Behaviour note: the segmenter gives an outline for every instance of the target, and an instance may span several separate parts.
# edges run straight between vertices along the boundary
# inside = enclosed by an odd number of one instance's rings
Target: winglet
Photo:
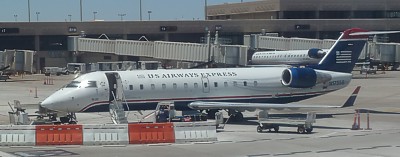
[[[349,107],[354,105],[355,101],[360,90],[361,86],[357,86],[357,87],[353,92],[352,94],[347,100],[341,107],[342,108]]]

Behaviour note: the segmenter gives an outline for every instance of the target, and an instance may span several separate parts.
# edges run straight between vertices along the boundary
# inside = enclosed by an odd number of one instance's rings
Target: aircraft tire
[[[279,126],[276,126],[273,128],[275,132],[279,132]]]
[[[297,130],[298,133],[301,134],[305,133],[305,128],[303,126],[299,126]]]
[[[308,134],[312,132],[313,130],[313,128],[309,128],[307,129],[306,130],[306,131]]]
[[[70,122],[70,118],[68,117],[60,117],[60,121],[62,124],[69,123]]]

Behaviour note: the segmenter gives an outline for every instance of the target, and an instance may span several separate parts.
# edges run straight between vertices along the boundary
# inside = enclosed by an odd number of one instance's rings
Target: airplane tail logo
[[[361,53],[368,38],[368,35],[351,35],[354,33],[365,32],[369,32],[359,28],[353,28],[347,30],[343,32],[339,38],[324,57],[319,63],[318,65],[312,66],[312,68],[321,70],[325,70],[338,72],[351,73]]]

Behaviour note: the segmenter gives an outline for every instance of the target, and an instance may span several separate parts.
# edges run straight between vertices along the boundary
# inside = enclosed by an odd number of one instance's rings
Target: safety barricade
[[[83,144],[86,145],[125,145],[129,144],[128,131],[128,126],[127,124],[123,124],[113,125],[115,124],[109,125],[105,124],[103,125],[99,124],[99,125],[95,124],[93,125],[83,125]]]
[[[83,136],[82,125],[37,125],[36,128],[36,145],[82,145],[83,143]]]
[[[175,141],[174,131],[173,124],[171,123],[137,123],[133,124],[128,124],[129,136],[129,143],[132,144],[142,144],[161,143],[174,143]]]
[[[215,141],[217,140],[216,131],[216,122],[214,121],[208,121],[206,122],[174,122],[175,137],[176,143],[198,142],[208,142]]]
[[[35,126],[25,125],[1,125],[0,128],[0,146],[34,146],[35,144]]]

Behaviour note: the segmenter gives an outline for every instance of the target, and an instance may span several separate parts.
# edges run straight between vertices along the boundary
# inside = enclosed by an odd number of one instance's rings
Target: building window
[[[140,84],[140,90],[143,90],[144,88],[143,84]]]

